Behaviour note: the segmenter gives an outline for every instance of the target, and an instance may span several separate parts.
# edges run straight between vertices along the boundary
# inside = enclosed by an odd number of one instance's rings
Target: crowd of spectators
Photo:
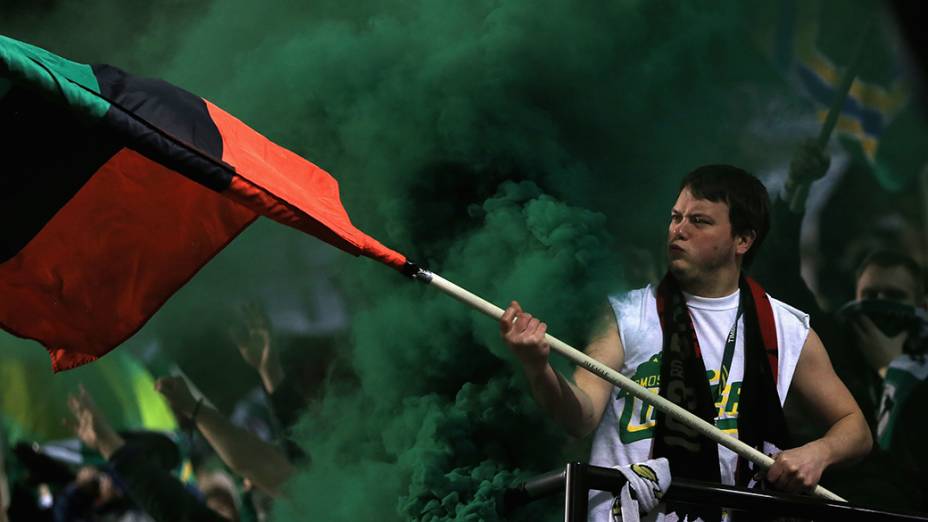
[[[182,430],[175,434],[140,430],[118,431],[83,385],[66,399],[71,416],[65,421],[79,443],[79,458],[61,456],[52,445],[39,441],[3,446],[6,451],[0,451],[0,522],[21,520],[54,522],[89,521],[207,521],[259,521],[268,519],[273,499],[283,494],[283,485],[299,465],[307,465],[310,459],[287,435],[307,405],[310,388],[300,375],[287,375],[268,320],[258,305],[248,305],[240,313],[240,325],[225,338],[228,345],[236,347],[243,360],[256,371],[263,400],[242,397],[233,415],[224,415],[180,373],[155,380],[155,388],[174,413]]]

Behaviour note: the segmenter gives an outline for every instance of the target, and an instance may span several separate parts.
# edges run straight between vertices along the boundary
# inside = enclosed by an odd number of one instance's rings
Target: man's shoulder
[[[648,299],[656,297],[656,290],[653,285],[649,284],[643,287],[619,292],[608,295],[609,302],[616,306],[624,306],[640,304]]]
[[[614,314],[623,344],[628,349],[632,337],[648,323],[648,316],[652,308],[656,309],[655,300],[655,290],[651,284],[644,287],[625,291],[609,295],[608,300]]]
[[[810,319],[810,315],[794,307],[767,294],[768,298],[777,320],[784,326],[801,326],[806,330],[811,329]]]

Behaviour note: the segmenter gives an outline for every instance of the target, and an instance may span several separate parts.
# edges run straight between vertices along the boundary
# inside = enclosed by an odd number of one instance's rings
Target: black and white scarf
[[[739,282],[740,300],[744,321],[744,372],[738,409],[738,439],[762,451],[765,441],[781,448],[787,447],[788,436],[785,419],[777,392],[778,350],[776,331],[772,308],[763,288],[749,277],[742,276]],[[668,272],[657,289],[657,304],[663,335],[663,348],[659,394],[714,425],[717,413],[695,329],[683,295],[675,278]],[[717,483],[721,482],[718,445],[687,426],[662,413],[658,412],[652,458],[667,457],[670,463],[672,476]],[[704,520],[719,520],[721,515],[719,507],[702,508],[668,506],[680,515],[698,516]],[[739,457],[735,479],[738,486],[747,486],[754,472],[748,462]]]

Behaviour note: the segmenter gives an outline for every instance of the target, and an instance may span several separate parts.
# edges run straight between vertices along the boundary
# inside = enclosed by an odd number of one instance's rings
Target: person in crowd
[[[887,476],[884,471],[895,466],[892,456],[882,450],[890,450],[893,427],[914,380],[924,379],[922,361],[924,322],[917,310],[925,305],[923,270],[911,256],[896,250],[882,248],[872,251],[858,266],[854,283],[854,301],[833,312],[824,310],[800,272],[799,241],[809,184],[825,175],[831,160],[812,140],[800,145],[792,161],[784,190],[772,205],[773,232],[771,239],[771,255],[764,257],[754,271],[767,282],[767,288],[810,312],[811,323],[823,340],[837,373],[855,398],[878,445],[868,457],[857,465],[829,473],[825,483],[852,500],[898,509],[912,509],[917,496],[911,488],[912,482],[899,473]],[[823,428],[807,421],[808,413],[804,404],[793,402],[786,410],[798,441],[809,440],[820,435]]]
[[[237,518],[228,518],[211,509],[198,498],[168,471],[154,454],[148,451],[147,446],[125,438],[115,431],[97,407],[83,386],[78,393],[69,397],[68,406],[74,418],[68,423],[85,446],[97,451],[106,460],[114,480],[127,495],[146,513],[157,522],[220,522],[237,521]]]
[[[156,388],[166,399],[180,420],[203,436],[193,441],[206,441],[203,450],[218,457],[222,463],[244,480],[243,497],[224,495],[221,487],[213,488],[216,494],[208,498],[222,505],[229,505],[228,498],[234,498],[244,516],[260,518],[267,513],[273,498],[281,493],[280,487],[294,472],[293,464],[306,462],[309,458],[287,435],[306,407],[307,401],[297,379],[284,370],[279,344],[272,333],[270,322],[261,306],[251,302],[239,309],[238,326],[228,330],[226,339],[240,354],[244,361],[256,371],[261,383],[260,390],[254,390],[237,401],[231,415],[227,417],[205,399],[197,400],[185,377],[170,377],[157,380]],[[224,481],[208,479],[209,484],[221,485]]]
[[[294,468],[283,451],[246,430],[233,424],[218,411],[204,403],[203,399],[195,399],[183,377],[167,377],[156,380],[156,388],[165,398],[177,414],[187,419],[206,439],[222,460],[233,472],[246,479],[265,492],[272,495],[280,494],[282,485],[294,474]]]
[[[799,303],[809,311],[813,325],[823,338],[837,372],[853,394],[875,435],[887,427],[893,405],[898,406],[905,394],[895,395],[892,385],[888,397],[884,397],[884,380],[893,361],[911,367],[909,356],[922,351],[919,331],[924,323],[917,310],[925,307],[924,274],[922,267],[908,254],[894,249],[878,248],[869,253],[857,267],[853,302],[834,312],[823,310],[801,275],[798,250],[799,236],[805,206],[803,196],[807,191],[804,187],[826,174],[830,159],[811,140],[800,146],[791,164],[783,195],[774,202],[772,213],[775,227],[773,255],[766,258],[757,272],[770,281],[767,286],[793,302]],[[883,443],[889,437],[880,437]]]
[[[261,380],[263,388],[268,397],[271,410],[278,424],[277,435],[282,446],[290,459],[297,462],[303,460],[306,456],[299,447],[286,437],[286,432],[293,427],[306,406],[306,400],[301,390],[291,375],[284,371],[279,351],[274,345],[270,322],[261,307],[254,303],[242,307],[242,326],[230,332],[232,343],[236,346],[244,361],[256,370]]]
[[[924,311],[923,270],[910,256],[891,250],[879,250],[872,253],[861,263],[857,278],[855,303],[847,307],[847,321],[853,334],[853,343],[870,370],[872,382],[881,383],[881,397],[876,416],[876,428],[877,440],[883,449],[890,449],[894,425],[902,408],[914,386],[928,377],[928,365],[925,360],[926,322],[920,310]]]
[[[151,518],[137,508],[110,474],[93,466],[83,466],[78,471],[74,480],[54,496],[53,516],[54,522],[151,522]]]
[[[669,270],[660,284],[609,298],[612,311],[585,350],[588,354],[753,446],[762,449],[783,448],[764,477],[776,488],[794,492],[811,490],[827,467],[864,456],[873,444],[865,421],[854,399],[834,372],[821,340],[811,328],[806,314],[767,295],[757,282],[742,276],[763,242],[769,228],[769,199],[765,187],[753,176],[738,168],[722,164],[699,167],[684,178],[676,201],[671,209],[667,240]],[[672,475],[747,486],[756,472],[734,454],[653,410],[580,366],[575,370],[573,383],[553,369],[548,359],[550,349],[544,337],[547,326],[512,302],[500,320],[501,335],[522,366],[535,399],[544,410],[575,437],[595,432],[590,463],[603,466],[625,465],[656,457],[668,457]],[[803,396],[829,428],[822,437],[791,449],[782,405],[789,390]],[[591,500],[591,519],[607,519],[609,510],[608,498]]]
[[[213,470],[198,474],[197,479],[198,488],[203,494],[206,505],[215,512],[230,520],[238,520],[242,508],[237,486],[229,475],[219,470]]]

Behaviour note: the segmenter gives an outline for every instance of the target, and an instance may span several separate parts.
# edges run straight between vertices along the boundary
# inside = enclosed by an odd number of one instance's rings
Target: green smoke
[[[621,271],[619,243],[658,237],[679,176],[695,163],[738,160],[739,142],[730,138],[753,118],[747,102],[779,85],[759,53],[742,44],[745,36],[739,13],[715,6],[680,7],[645,3],[604,3],[586,9],[569,2],[395,2],[351,9],[319,4],[304,14],[291,9],[219,4],[187,35],[182,47],[217,56],[205,62],[199,53],[183,53],[166,68],[167,77],[191,77],[190,89],[208,96],[273,138],[293,147],[338,175],[349,212],[360,226],[442,274],[501,304],[517,296],[526,308],[549,322],[553,332],[578,345]],[[496,495],[516,478],[563,464],[565,439],[533,407],[523,381],[500,345],[496,325],[430,289],[414,286],[373,263],[352,263],[339,270],[341,285],[351,304],[350,345],[343,348],[357,383],[332,382],[323,400],[305,417],[299,436],[313,461],[292,483],[290,500],[278,503],[278,519],[370,520],[494,520]],[[529,520],[540,515],[530,509],[520,513]],[[753,90],[726,90],[747,83]]]
[[[699,163],[730,162],[757,169],[782,161],[800,135],[780,140],[776,162],[760,125],[776,126],[810,110],[797,101],[754,40],[758,20],[733,2],[608,1],[585,3],[557,0],[441,2],[432,0],[361,2],[212,2],[193,7],[174,1],[164,11],[139,3],[126,25],[123,3],[99,0],[90,4],[52,3],[51,15],[40,23],[34,10],[10,8],[9,34],[81,60],[111,63],[172,81],[219,104],[272,139],[328,169],[340,181],[346,206],[357,226],[446,277],[501,305],[516,297],[532,313],[548,321],[551,333],[580,346],[607,293],[622,289],[623,259],[628,244],[659,252],[667,214],[680,176]],[[348,371],[330,375],[322,398],[312,404],[295,434],[313,460],[290,484],[290,495],[276,505],[275,520],[496,520],[495,499],[512,482],[584,456],[538,411],[517,368],[499,340],[496,325],[432,289],[414,284],[368,260],[352,260],[280,226],[263,223],[246,233],[165,307],[143,334],[172,347],[211,316],[223,323],[222,307],[251,294],[299,296],[334,278],[345,300],[350,323],[339,361]],[[199,360],[229,386],[247,372],[229,361],[238,356],[215,339],[218,326],[198,340],[170,350],[178,357]],[[558,506],[540,505],[518,512],[517,519],[558,519]],[[71,24],[90,15],[112,31]]]

